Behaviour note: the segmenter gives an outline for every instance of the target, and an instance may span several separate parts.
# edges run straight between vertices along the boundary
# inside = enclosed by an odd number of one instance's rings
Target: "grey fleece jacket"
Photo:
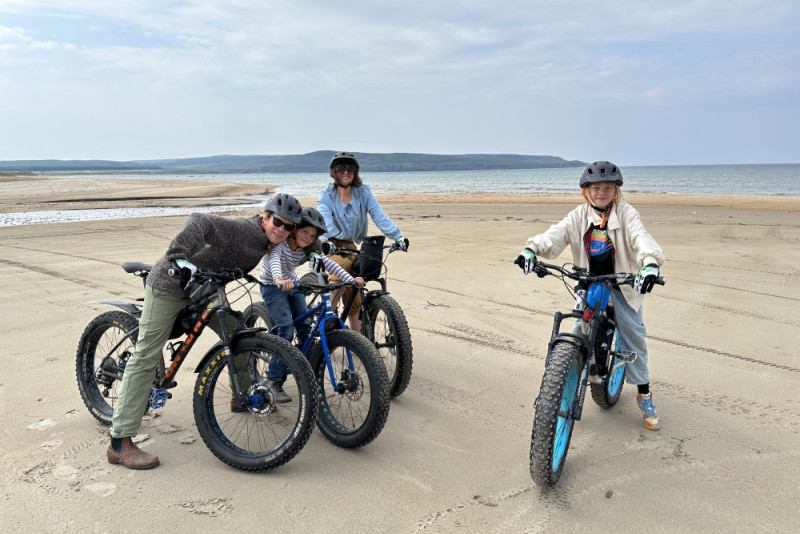
[[[193,213],[187,219],[179,232],[170,243],[164,256],[156,262],[147,278],[147,283],[153,288],[179,295],[188,296],[180,287],[178,277],[169,277],[168,270],[174,267],[173,259],[185,259],[202,270],[240,269],[247,274],[258,265],[262,257],[274,246],[268,239],[262,227],[262,215],[234,219],[217,216]]]

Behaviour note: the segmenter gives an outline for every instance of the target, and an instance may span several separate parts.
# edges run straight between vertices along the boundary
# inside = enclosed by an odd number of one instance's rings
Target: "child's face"
[[[587,193],[593,205],[599,208],[606,208],[612,201],[616,195],[617,187],[615,182],[599,182],[590,184],[587,189]]]
[[[298,245],[302,247],[307,247],[314,243],[318,235],[317,229],[312,226],[304,226],[306,227],[298,228],[296,231],[295,239]]]

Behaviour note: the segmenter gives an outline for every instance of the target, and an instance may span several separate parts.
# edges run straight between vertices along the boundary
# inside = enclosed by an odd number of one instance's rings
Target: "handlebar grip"
[[[656,278],[655,283],[659,285],[664,286],[666,282],[666,278],[660,276]]]

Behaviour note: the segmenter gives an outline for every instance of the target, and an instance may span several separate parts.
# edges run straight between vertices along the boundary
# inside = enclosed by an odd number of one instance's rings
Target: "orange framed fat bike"
[[[313,323],[309,335],[299,347],[301,352],[310,360],[317,384],[318,406],[317,426],[323,435],[333,444],[343,448],[361,447],[373,441],[381,432],[389,415],[390,399],[387,373],[380,357],[372,343],[360,334],[347,328],[344,323],[332,310],[330,293],[350,284],[344,282],[328,283],[325,273],[310,272],[300,277],[300,282],[295,284],[296,289],[307,297],[314,294],[314,304],[304,313],[293,319],[295,326],[308,320]],[[244,312],[246,325],[266,327],[271,332],[277,332],[277,326],[264,301],[251,304]]]
[[[365,238],[360,249],[337,248],[330,254],[343,255],[355,255],[353,266],[353,276],[362,276],[367,283],[375,282],[381,286],[368,288],[366,283],[363,287],[353,289],[341,308],[340,318],[343,322],[348,316],[357,295],[361,295],[361,333],[374,344],[386,367],[389,378],[391,396],[396,397],[403,393],[409,384],[412,372],[413,349],[410,332],[406,318],[400,306],[387,290],[387,276],[386,261],[391,253],[401,249],[395,244],[384,245],[384,236],[371,236]]]
[[[611,287],[633,284],[636,274],[618,273],[606,275],[594,275],[577,266],[568,263],[569,268],[536,261],[533,271],[540,277],[551,275],[560,278],[575,300],[574,309],[568,313],[556,312],[539,394],[534,404],[535,408],[530,451],[530,474],[535,483],[541,487],[555,486],[563,471],[574,425],[581,418],[587,386],[593,400],[603,408],[611,408],[619,400],[626,374],[626,366],[634,361],[638,355],[622,346],[612,305],[609,301]],[[566,333],[560,330],[563,319],[574,319],[578,325]],[[666,280],[659,276],[655,282],[663,286]],[[567,279],[577,282],[574,288],[570,288]]]
[[[236,288],[249,296],[249,284],[258,283],[256,279],[240,270],[224,270],[219,272],[197,271],[190,287],[190,302],[178,315],[157,367],[147,409],[161,409],[172,396],[171,389],[177,385],[175,378],[191,349],[214,317],[219,320],[221,339],[206,352],[195,369],[196,377],[193,393],[193,409],[196,426],[204,442],[215,456],[230,466],[247,471],[261,471],[275,468],[287,462],[301,450],[311,435],[317,411],[314,377],[308,362],[290,343],[259,328],[246,328],[242,314],[231,308],[225,285],[236,281]],[[126,366],[134,351],[138,335],[142,304],[105,300],[92,302],[112,305],[122,309],[103,313],[91,321],[81,335],[76,356],[76,375],[81,397],[92,415],[103,424],[110,424]],[[283,386],[296,399],[290,404],[274,403],[275,393],[266,378],[267,367],[273,358],[281,359],[292,373]],[[124,270],[141,278],[144,283],[153,265],[129,262],[122,264]]]

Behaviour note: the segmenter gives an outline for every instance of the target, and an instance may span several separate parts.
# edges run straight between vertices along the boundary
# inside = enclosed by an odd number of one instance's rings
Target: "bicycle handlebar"
[[[360,249],[355,249],[343,247],[334,247],[330,253],[330,254],[335,255],[347,256],[350,255],[356,255],[362,252]],[[388,245],[383,245],[382,249],[389,249],[389,254],[396,251],[401,250],[401,248],[395,243]]]
[[[552,271],[556,271],[569,278],[576,281],[589,283],[603,281],[611,281],[613,285],[633,285],[635,279],[637,275],[634,273],[616,273],[604,275],[595,275],[588,272],[583,268],[572,264],[572,270],[566,269],[562,266],[546,263],[536,260],[532,271],[541,277],[548,275],[557,276]],[[665,285],[666,280],[663,276],[656,277],[655,283],[659,285]]]

